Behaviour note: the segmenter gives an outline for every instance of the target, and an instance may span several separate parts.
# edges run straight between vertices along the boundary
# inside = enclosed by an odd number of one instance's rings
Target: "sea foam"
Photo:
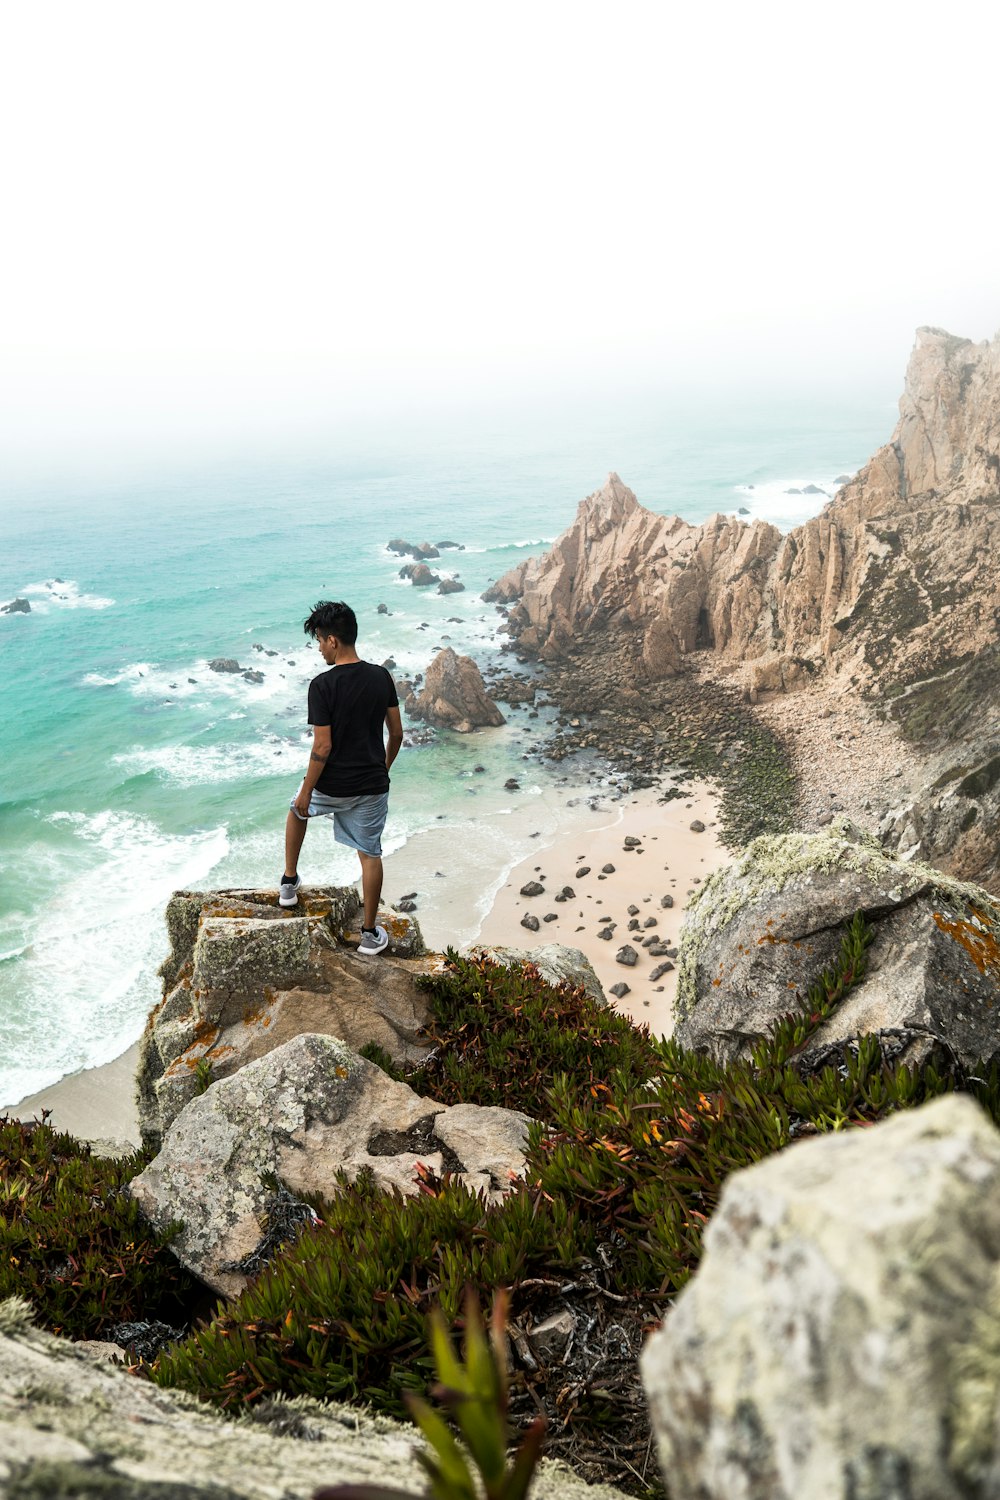
[[[7,968],[11,987],[0,1026],[0,1105],[9,1104],[71,1072],[111,1060],[135,1039],[151,1006],[159,999],[156,969],[165,949],[162,907],[173,891],[204,879],[226,855],[229,837],[222,827],[180,835],[167,834],[148,818],[110,809],[95,814],[55,811],[45,821],[70,833],[74,846],[57,864],[61,878],[49,900],[37,907],[23,934],[28,940]]]

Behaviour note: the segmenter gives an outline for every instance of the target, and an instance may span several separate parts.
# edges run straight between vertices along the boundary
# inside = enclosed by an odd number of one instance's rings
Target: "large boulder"
[[[966,1066],[1000,1059],[1000,908],[986,892],[954,882],[934,869],[896,858],[843,818],[818,834],[766,836],[751,843],[737,861],[712,874],[690,902],[681,937],[675,1037],[683,1045],[728,1061],[747,1054],[781,1017],[800,1007],[812,982],[837,959],[848,922],[860,910],[875,931],[864,976],[810,1043],[809,1054],[865,1033],[890,1031],[907,1062],[920,1062],[941,1042]]]
[[[582,987],[591,999],[601,1006],[607,1006],[608,1002],[600,981],[590,961],[580,949],[561,944],[549,943],[528,949],[499,945],[477,950],[505,966],[530,964],[536,967],[542,980],[551,985],[567,984],[575,988]]]
[[[237,1295],[258,1265],[277,1184],[296,1199],[306,1195],[333,1196],[341,1170],[353,1181],[363,1168],[372,1172],[378,1186],[415,1194],[418,1162],[440,1174],[450,1170],[492,1202],[509,1190],[512,1178],[523,1174],[528,1117],[518,1112],[463,1104],[449,1107],[419,1095],[329,1035],[302,1034],[195,1096],[167,1129],[159,1155],[130,1185],[130,1192],[159,1230],[182,1218],[184,1227],[170,1245],[182,1263],[213,1288],[227,1295]]]
[[[495,727],[505,723],[504,715],[487,693],[479,668],[471,658],[459,655],[449,646],[439,652],[428,666],[422,692],[408,706],[410,712],[429,723],[467,733],[479,727]]]
[[[75,1344],[31,1327],[29,1307],[15,1298],[0,1304],[0,1494],[54,1500],[100,1496],[110,1500],[292,1500],[309,1500],[320,1485],[339,1483],[368,1484],[420,1494],[427,1480],[415,1457],[422,1444],[416,1429],[359,1406],[298,1400],[263,1403],[238,1423],[189,1394],[164,1389],[111,1364],[94,1362]],[[620,1492],[606,1486],[587,1486],[562,1464],[542,1460],[532,1487],[533,1500],[621,1500]]]
[[[1000,1495],[1000,1135],[969,1097],[950,1095],[868,1130],[847,1131],[803,1142],[729,1178],[706,1234],[703,1260],[642,1355],[642,1374],[671,1500],[803,1500],[807,1497],[905,1497],[909,1500],[965,1500]]]
[[[7,614],[11,614],[22,613],[26,614],[31,612],[31,606],[28,599],[21,597],[17,597],[12,600],[0,606],[0,613]]]
[[[165,913],[172,948],[161,969],[165,997],[151,1015],[141,1044],[136,1087],[143,1142],[155,1149],[169,1124],[209,1077],[219,1080],[304,1031],[334,1035],[356,1050],[371,1042],[380,1045],[399,1065],[419,1061],[427,1048],[421,1036],[428,1017],[427,1000],[416,981],[430,966],[415,919],[387,908],[379,912],[390,937],[389,949],[375,960],[359,956],[347,936],[356,934],[359,903],[354,888],[304,889],[296,909],[281,909],[275,891],[243,890],[174,893]]]

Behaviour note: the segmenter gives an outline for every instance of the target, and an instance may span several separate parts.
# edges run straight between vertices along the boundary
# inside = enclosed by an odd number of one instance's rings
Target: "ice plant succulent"
[[[447,1420],[422,1397],[407,1394],[406,1405],[429,1446],[415,1455],[428,1476],[427,1500],[502,1500],[524,1500],[541,1453],[546,1423],[540,1416],[529,1426],[510,1464],[507,1455],[511,1434],[508,1419],[508,1390],[505,1328],[509,1303],[507,1291],[497,1292],[487,1336],[476,1295],[470,1287],[466,1292],[464,1362],[456,1356],[444,1319],[436,1308],[429,1316],[428,1325],[437,1381],[430,1392],[460,1431],[465,1448],[458,1442]],[[319,1489],[313,1500],[415,1500],[408,1492],[372,1485],[342,1485]]]

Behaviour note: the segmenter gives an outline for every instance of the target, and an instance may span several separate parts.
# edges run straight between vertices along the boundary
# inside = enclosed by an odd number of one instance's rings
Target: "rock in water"
[[[219,658],[209,661],[209,669],[217,673],[226,674],[238,674],[243,670],[237,660],[229,658]]]
[[[456,578],[444,578],[439,581],[437,591],[439,595],[446,595],[465,591],[465,584]]]
[[[640,1366],[671,1500],[731,1500],[735,1495],[772,1500],[853,1497],[960,1500],[997,1494],[1000,1454],[996,1415],[1000,1408],[1000,1135],[969,1097],[949,1095],[869,1129],[838,1132],[797,1144],[729,1178],[707,1230],[703,1261],[644,1350]]]
[[[14,614],[21,613],[26,614],[31,612],[31,606],[29,601],[22,597],[18,597],[0,607],[0,613],[7,614]]]
[[[1000,907],[986,892],[956,885],[938,871],[894,858],[843,817],[820,833],[767,836],[753,841],[735,862],[712,874],[690,902],[682,934],[675,1037],[682,1044],[726,1061],[748,1055],[755,1041],[768,1034],[776,1021],[801,1005],[811,984],[838,959],[844,932],[857,911],[865,913],[876,934],[867,956],[867,972],[808,1045],[806,1059],[827,1045],[890,1028],[910,1064],[926,1060],[940,1038],[966,1066],[1000,1060]]]
[[[353,1181],[362,1168],[370,1168],[379,1186],[416,1194],[415,1169],[421,1161],[440,1174],[448,1161],[473,1191],[483,1191],[492,1202],[509,1190],[511,1177],[522,1174],[528,1117],[518,1112],[463,1104],[448,1107],[421,1097],[331,1036],[306,1033],[295,1038],[198,1094],[173,1121],[153,1162],[131,1182],[129,1190],[153,1224],[162,1228],[181,1218],[185,1227],[170,1246],[180,1261],[215,1290],[235,1296],[257,1270],[276,1179],[294,1197],[334,1193],[339,1169]],[[421,1139],[412,1148],[397,1139],[413,1132]],[[388,1149],[378,1137],[393,1138]]]
[[[494,727],[506,723],[504,715],[488,695],[479,669],[471,658],[457,655],[450,646],[435,655],[427,670],[423,691],[408,706],[410,712],[432,724],[466,733],[480,727]]]

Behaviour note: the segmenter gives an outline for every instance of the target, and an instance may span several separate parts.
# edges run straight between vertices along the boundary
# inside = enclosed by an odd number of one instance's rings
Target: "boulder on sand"
[[[949,1500],[996,1495],[1000,1468],[1000,1343],[1000,1134],[970,1097],[950,1094],[870,1128],[836,1132],[801,1142],[728,1178],[705,1236],[703,1259],[643,1351],[641,1368],[663,1473],[673,1500],[731,1500],[734,1495],[772,1500],[838,1496]]]
[[[911,1064],[923,1062],[942,1042],[966,1067],[1000,1060],[1000,905],[985,891],[955,882],[934,869],[896,858],[843,817],[819,833],[766,836],[753,841],[735,862],[712,874],[691,900],[682,930],[675,1039],[686,1047],[702,1050],[723,1061],[742,1056],[784,1016],[800,1007],[811,984],[838,959],[846,927],[859,910],[874,931],[865,974],[814,1037],[804,1056],[807,1061],[826,1047],[868,1033],[889,1031],[902,1059]]]
[[[423,691],[408,704],[408,711],[429,723],[465,733],[480,727],[495,727],[506,723],[503,713],[488,695],[479,668],[471,658],[457,655],[451,647],[446,647],[435,656],[427,669]]]
[[[277,1185],[298,1200],[306,1195],[334,1196],[340,1170],[352,1181],[363,1168],[371,1171],[377,1184],[409,1195],[418,1192],[415,1170],[421,1162],[439,1174],[450,1169],[491,1202],[500,1198],[523,1171],[528,1117],[516,1111],[463,1104],[448,1107],[419,1095],[331,1036],[308,1033],[294,1038],[194,1097],[171,1124],[154,1161],[131,1182],[129,1190],[154,1225],[162,1230],[181,1218],[184,1226],[170,1246],[183,1264],[220,1293],[237,1295],[260,1266]]]
[[[275,891],[241,890],[174,893],[165,913],[172,949],[161,969],[164,999],[151,1015],[142,1041],[137,1076],[137,1097],[143,1141],[155,1148],[167,1127],[208,1078],[222,1078],[304,1031],[329,1033],[356,1049],[374,1041],[399,1064],[418,1062],[427,1048],[423,1036],[429,1005],[416,980],[429,966],[416,920],[386,908],[378,916],[390,937],[389,949],[375,961],[359,956],[344,935],[356,938],[360,904],[354,888],[302,888],[296,909],[280,909]]]

